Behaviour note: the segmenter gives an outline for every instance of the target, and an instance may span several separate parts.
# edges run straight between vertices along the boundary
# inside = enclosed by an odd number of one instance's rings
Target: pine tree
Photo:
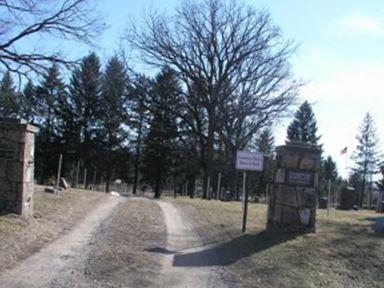
[[[15,90],[14,84],[12,78],[12,77],[9,71],[6,71],[0,83],[0,117],[5,118],[10,118],[14,117],[19,116],[19,109],[18,96]]]
[[[42,183],[46,183],[48,179],[54,175],[57,168],[57,160],[61,151],[60,142],[59,125],[58,116],[62,107],[60,107],[60,100],[66,98],[67,96],[64,84],[60,77],[59,67],[55,64],[48,69],[40,84],[36,89],[36,96],[39,100],[37,110],[41,120],[40,123],[39,131],[36,138],[36,173]]]
[[[65,85],[60,77],[59,67],[55,64],[51,66],[46,75],[44,75],[41,84],[37,87],[36,92],[39,100],[38,112],[42,119],[41,125],[47,131],[49,139],[46,139],[47,141],[52,139],[57,133],[57,115],[59,108],[59,100],[66,97]]]
[[[328,184],[330,180],[333,184],[338,178],[338,173],[336,165],[331,156],[329,156],[325,159],[320,160],[319,178],[319,182],[318,197],[323,197],[323,196],[328,194]]]
[[[256,140],[256,148],[266,156],[269,158],[273,158],[274,153],[275,149],[275,142],[274,137],[272,134],[272,130],[269,128],[265,128],[265,129],[261,131],[260,135]]]
[[[151,99],[151,118],[149,132],[144,140],[143,163],[142,172],[147,181],[154,188],[155,198],[159,198],[164,184],[171,171],[172,164],[174,161],[174,145],[177,134],[177,127],[176,118],[172,112],[172,108],[179,102],[179,85],[174,71],[166,67],[161,72],[156,78]]]
[[[338,174],[336,166],[336,164],[333,160],[331,156],[329,156],[324,160],[323,160],[321,164],[325,179],[329,180],[334,181],[338,178]]]
[[[100,116],[100,100],[102,75],[100,61],[95,53],[91,53],[91,54],[83,58],[79,67],[73,73],[70,85],[70,100],[73,106],[73,111],[76,117],[76,121],[79,128],[80,136],[79,134],[80,142],[78,148],[78,156],[83,162],[84,169],[87,169],[88,173],[92,173],[95,168],[91,160],[97,155],[96,138],[96,134],[100,124],[99,120]],[[87,177],[86,188],[90,182],[90,177]]]
[[[127,139],[128,134],[127,133],[123,126],[128,122],[127,108],[127,92],[128,80],[124,65],[116,56],[110,59],[108,63],[103,77],[100,104],[102,108],[100,111],[100,141],[104,155],[104,161],[106,185],[106,192],[109,192],[109,185],[114,171],[117,166],[116,164],[120,161],[119,157],[121,157],[120,153]]]
[[[130,119],[129,124],[135,135],[131,142],[133,146],[134,153],[134,157],[133,161],[134,165],[133,186],[133,194],[137,194],[137,187],[139,183],[140,166],[142,158],[142,148],[143,140],[147,133],[149,113],[149,109],[146,107],[148,95],[152,92],[153,80],[143,75],[138,75],[133,83],[132,88],[129,94]]]
[[[367,183],[372,181],[372,175],[379,173],[379,168],[380,156],[379,149],[377,145],[378,141],[377,131],[372,117],[368,111],[364,118],[362,123],[359,128],[359,133],[356,138],[358,140],[358,144],[352,156],[355,163],[354,167],[352,171],[360,176],[361,180],[361,184],[358,202],[358,206],[362,207]]]
[[[267,187],[267,182],[268,184],[273,176],[274,163],[275,141],[270,128],[266,128],[260,132],[260,136],[256,140],[256,147],[258,151],[264,154],[264,168],[260,176],[259,191],[266,191]]]
[[[287,132],[287,136],[288,140],[300,141],[314,145],[318,146],[319,144],[318,142],[321,137],[316,135],[318,130],[316,120],[311,106],[306,100],[299,108],[295,114],[294,119],[289,126]]]
[[[20,96],[20,113],[21,117],[27,120],[29,124],[35,124],[35,126],[38,122],[38,113],[37,109],[39,106],[39,101],[36,96],[36,93],[35,88],[32,82],[28,81],[25,85],[23,90]]]

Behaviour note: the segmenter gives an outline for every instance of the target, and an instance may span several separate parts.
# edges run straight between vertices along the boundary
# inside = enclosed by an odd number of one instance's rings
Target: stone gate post
[[[267,232],[286,232],[290,233],[311,232],[315,232],[316,212],[316,191],[318,184],[318,177],[317,168],[320,157],[320,150],[312,145],[301,142],[292,141],[283,146],[277,147],[276,152],[277,165],[268,210]]]
[[[33,214],[33,197],[34,175],[34,139],[37,128],[29,124],[24,120],[0,119],[0,213],[14,213],[27,216]]]

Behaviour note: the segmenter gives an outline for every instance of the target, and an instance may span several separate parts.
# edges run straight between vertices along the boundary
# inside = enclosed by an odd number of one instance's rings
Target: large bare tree
[[[139,51],[142,58],[146,63],[156,66],[168,65],[177,71],[185,86],[185,103],[187,107],[201,107],[206,118],[206,127],[203,131],[206,137],[205,158],[205,169],[207,177],[211,175],[215,144],[215,139],[220,135],[233,146],[243,146],[238,143],[251,138],[263,125],[287,110],[296,95],[298,84],[292,80],[288,60],[294,49],[292,42],[283,40],[279,29],[273,25],[268,13],[234,1],[205,0],[183,2],[172,17],[154,12],[147,14],[143,25],[132,24],[127,38],[132,47]],[[192,90],[198,93],[187,93]]]
[[[4,71],[7,70],[16,73],[20,76],[26,76],[30,71],[40,73],[52,65],[48,64],[54,62],[68,65],[72,62],[64,58],[59,51],[49,51],[35,45],[47,36],[52,36],[65,40],[83,41],[89,44],[92,40],[100,31],[103,27],[101,20],[95,13],[94,1],[90,0],[0,0],[0,69]]]

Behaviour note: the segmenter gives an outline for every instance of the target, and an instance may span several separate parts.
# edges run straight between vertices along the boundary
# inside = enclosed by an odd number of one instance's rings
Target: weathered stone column
[[[320,152],[318,148],[306,143],[292,141],[283,146],[277,147],[276,152],[277,167],[274,179],[268,210],[267,232],[286,232],[290,233],[311,232],[315,232],[316,212],[316,189],[318,185],[318,179],[317,168],[320,156]]]
[[[33,214],[33,196],[34,174],[34,138],[37,128],[28,124],[23,120],[0,119],[0,213],[14,213],[27,216]]]

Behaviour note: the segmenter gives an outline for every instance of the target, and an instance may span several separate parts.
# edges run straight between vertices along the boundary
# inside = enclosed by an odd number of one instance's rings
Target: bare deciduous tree
[[[57,52],[42,51],[42,48],[34,48],[32,45],[42,39],[36,37],[54,36],[66,40],[70,40],[83,41],[89,44],[92,40],[102,29],[101,19],[95,15],[94,10],[90,2],[95,2],[88,0],[63,0],[59,1],[51,0],[0,0],[0,66],[2,70],[7,70],[16,73],[20,76],[25,76],[31,71],[39,73],[50,67],[49,62],[61,63],[65,65],[73,64],[72,62],[64,59],[58,50]]]
[[[211,175],[214,152],[214,142],[219,132],[232,146],[239,147],[242,142],[246,141],[266,123],[281,115],[293,101],[299,85],[291,77],[288,60],[294,49],[292,42],[283,40],[280,30],[272,24],[269,14],[234,1],[205,0],[201,2],[184,2],[176,11],[172,18],[155,12],[147,14],[144,25],[139,27],[132,24],[127,38],[132,47],[141,53],[142,58],[146,63],[156,66],[168,65],[177,71],[188,92],[192,88],[199,93],[185,93],[185,107],[201,107],[208,123],[204,132],[206,136],[206,176]]]

